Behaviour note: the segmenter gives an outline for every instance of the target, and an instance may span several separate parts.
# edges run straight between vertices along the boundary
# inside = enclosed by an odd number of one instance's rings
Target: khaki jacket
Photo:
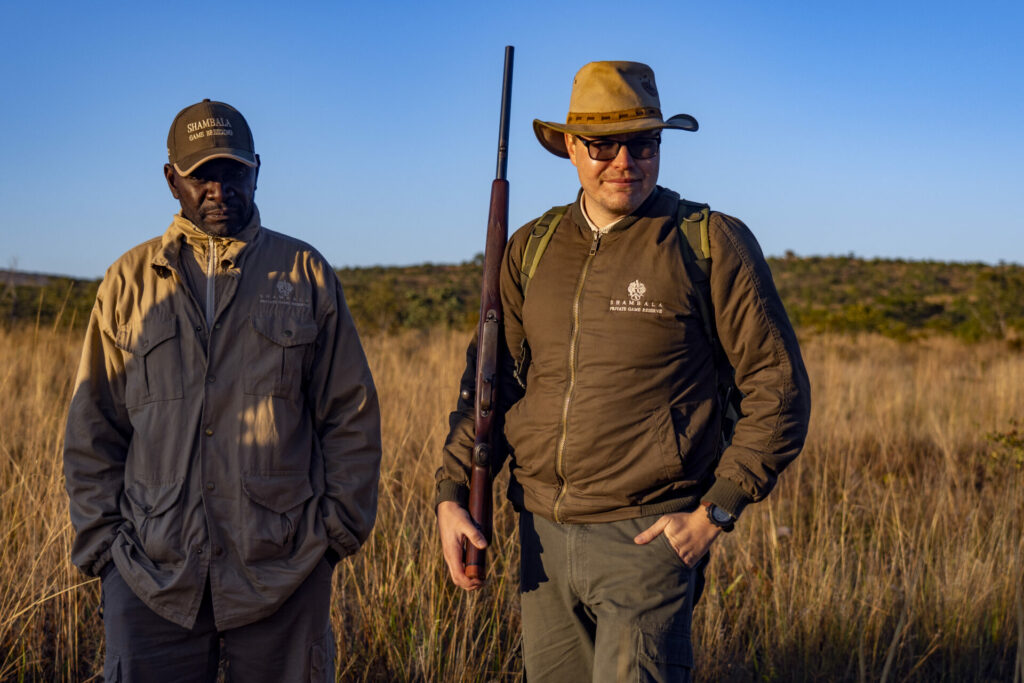
[[[712,347],[703,326],[696,293],[683,260],[684,237],[676,225],[677,193],[658,188],[638,211],[601,236],[591,231],[577,200],[556,229],[524,298],[520,279],[523,250],[534,221],[515,232],[506,249],[501,282],[506,344],[512,358],[530,352],[524,395],[506,380],[502,386],[511,474],[509,496],[516,505],[556,522],[600,522],[689,509],[703,499],[738,515],[747,504],[767,496],[782,469],[800,452],[806,434],[810,408],[809,384],[796,339],[756,239],[739,220],[713,211],[710,222],[712,302],[718,334],[745,398],[731,446],[719,454],[720,421]],[[465,502],[473,436],[472,403],[463,399],[453,414],[438,480],[438,499]],[[462,388],[473,390],[471,367],[467,369]]]
[[[378,400],[370,372],[336,275],[318,252],[302,242],[261,227],[257,211],[241,234],[228,239],[210,238],[178,214],[164,235],[128,251],[106,272],[91,316],[66,430],[64,465],[74,530],[72,561],[88,575],[98,575],[111,561],[134,592],[158,614],[187,628],[193,625],[208,577],[218,629],[238,627],[272,614],[323,558],[354,554],[367,537],[375,520],[381,451]],[[185,242],[215,270],[206,301],[197,298],[187,284],[182,252]],[[210,297],[215,308],[210,330],[204,311]]]

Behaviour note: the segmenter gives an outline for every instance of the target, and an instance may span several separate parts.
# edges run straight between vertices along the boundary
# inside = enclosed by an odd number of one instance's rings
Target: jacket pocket
[[[708,444],[706,437],[712,422],[713,401],[691,401],[678,404],[664,409],[664,421],[661,441],[664,461],[670,478],[676,480],[689,480],[704,470],[704,461],[712,461],[715,455],[713,442]]]
[[[243,474],[242,487],[250,502],[245,507],[244,531],[242,541],[243,555],[247,561],[254,562],[285,557],[290,554],[295,538],[295,533],[307,501],[314,496],[307,472],[268,474]]]
[[[153,402],[179,399],[183,398],[182,365],[176,318],[148,318],[141,325],[128,323],[119,327],[115,341],[116,345],[129,354],[125,361],[126,371],[125,405],[130,408]]]
[[[147,557],[155,563],[181,562],[184,558],[181,546],[181,515],[170,512],[181,497],[184,479],[177,479],[169,482],[150,482],[135,480],[125,487],[125,496],[130,504],[136,534]]]
[[[318,330],[311,316],[254,314],[251,319],[253,330],[247,341],[247,346],[244,388],[246,394],[261,396],[274,396],[296,400],[300,399],[307,352],[316,339]]]
[[[685,437],[681,437],[679,427],[677,423],[678,410],[665,406],[658,409],[655,419],[657,437],[660,448],[664,480],[669,482],[680,480],[683,470],[683,459],[687,450],[685,446]]]

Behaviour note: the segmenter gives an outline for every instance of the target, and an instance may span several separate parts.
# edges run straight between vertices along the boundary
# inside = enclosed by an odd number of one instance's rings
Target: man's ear
[[[176,174],[170,163],[164,165],[164,173],[167,184],[174,198],[180,200],[179,194],[175,184]]]
[[[567,152],[571,163],[575,166],[577,165],[576,152],[572,134],[564,133],[564,139]]]

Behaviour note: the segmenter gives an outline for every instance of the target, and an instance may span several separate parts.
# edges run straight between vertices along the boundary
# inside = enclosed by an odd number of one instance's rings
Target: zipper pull
[[[590,252],[589,252],[591,256],[595,255],[598,248],[601,236],[601,233],[595,231],[594,236],[591,247]]]

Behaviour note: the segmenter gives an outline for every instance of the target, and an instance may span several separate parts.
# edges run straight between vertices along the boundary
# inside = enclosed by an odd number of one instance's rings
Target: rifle
[[[506,179],[513,57],[514,47],[506,45],[503,80],[496,179],[492,182],[484,259],[477,355],[475,409],[475,438],[470,481],[469,514],[490,544],[492,533],[492,513],[493,501],[491,471],[491,460],[495,442],[494,427],[494,413],[498,403],[498,355],[503,316],[499,287],[500,268],[508,236],[508,211],[509,185]],[[471,578],[484,579],[486,571],[486,552],[467,542],[465,550],[465,572]]]

